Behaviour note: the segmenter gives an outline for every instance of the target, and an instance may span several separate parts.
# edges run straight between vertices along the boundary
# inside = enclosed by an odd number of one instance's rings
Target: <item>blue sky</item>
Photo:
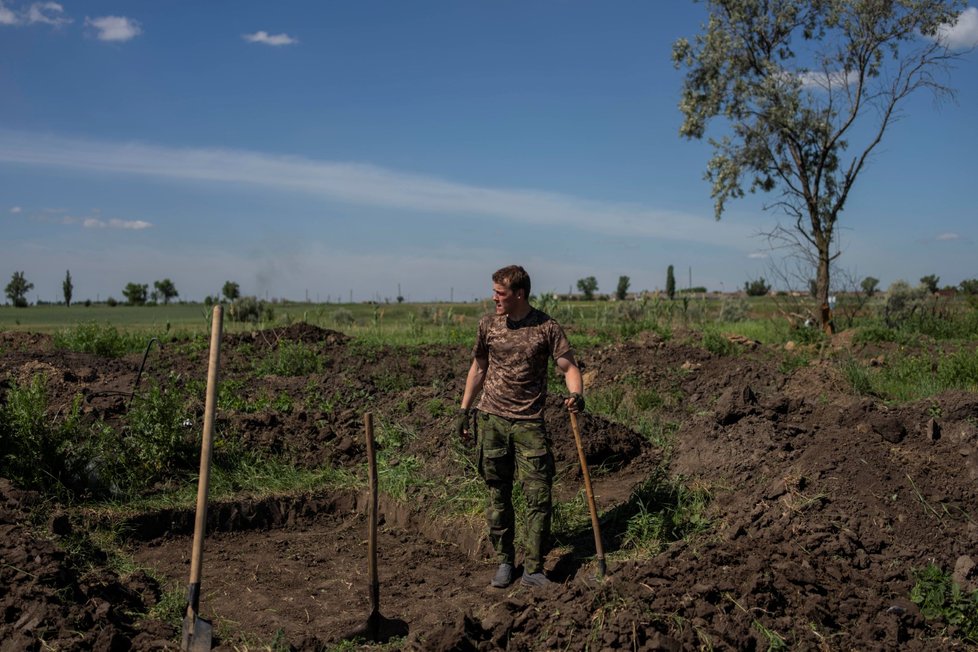
[[[704,5],[673,0],[421,2],[31,2],[0,0],[0,282],[21,270],[35,286],[28,299],[60,300],[65,270],[71,270],[77,298],[120,298],[125,283],[172,279],[182,298],[199,300],[234,279],[246,294],[327,301],[395,298],[467,300],[489,296],[491,271],[509,263],[525,265],[537,291],[568,291],[584,276],[596,276],[601,291],[613,291],[620,275],[628,275],[635,290],[664,288],[667,265],[674,265],[679,283],[730,291],[759,276],[771,277],[769,245],[756,233],[772,226],[778,215],[763,212],[761,196],[733,202],[720,222],[714,220],[708,183],[701,178],[711,151],[706,143],[680,139],[678,101],[682,77],[669,60],[673,41],[696,35],[705,17]],[[887,284],[937,273],[943,285],[978,276],[975,186],[978,181],[978,55],[972,51],[959,61],[948,82],[958,90],[957,102],[936,105],[927,94],[912,98],[859,179],[840,221],[843,266],[858,278],[871,274]],[[978,9],[969,7],[953,34],[967,45],[978,41]]]

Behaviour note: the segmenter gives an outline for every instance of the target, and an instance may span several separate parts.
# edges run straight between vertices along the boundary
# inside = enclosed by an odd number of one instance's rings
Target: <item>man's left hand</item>
[[[570,413],[579,413],[584,411],[585,405],[584,397],[579,393],[575,392],[570,395],[565,401],[565,405]]]

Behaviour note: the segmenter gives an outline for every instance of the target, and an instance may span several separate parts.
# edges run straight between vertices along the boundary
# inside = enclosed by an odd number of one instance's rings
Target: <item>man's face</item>
[[[495,311],[497,315],[503,315],[510,314],[517,306],[522,296],[522,290],[518,294],[506,286],[498,283],[493,283],[493,300],[495,303]]]

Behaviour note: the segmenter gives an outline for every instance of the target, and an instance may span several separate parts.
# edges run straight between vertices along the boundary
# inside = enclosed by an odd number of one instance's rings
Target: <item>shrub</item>
[[[882,308],[882,317],[886,325],[892,328],[902,326],[916,314],[922,312],[927,294],[927,290],[925,286],[912,287],[904,281],[900,280],[891,284],[888,290],[887,299]]]
[[[749,306],[746,300],[742,298],[726,298],[721,301],[720,309],[716,321],[733,323],[743,321],[747,319],[748,315]]]
[[[230,320],[237,322],[245,322],[256,323],[264,321],[269,322],[274,319],[274,309],[267,303],[254,296],[246,296],[236,300],[229,306],[228,313]]]
[[[744,285],[745,291],[748,296],[765,296],[770,292],[771,286],[765,282],[765,278],[761,277],[751,281],[746,281]]]

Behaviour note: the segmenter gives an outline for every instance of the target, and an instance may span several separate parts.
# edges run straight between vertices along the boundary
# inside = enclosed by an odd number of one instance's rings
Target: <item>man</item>
[[[490,583],[493,587],[503,588],[513,583],[515,556],[514,536],[515,520],[512,498],[513,480],[520,482],[526,501],[526,546],[521,584],[530,588],[550,584],[543,571],[543,560],[550,533],[552,504],[551,491],[554,472],[554,462],[543,416],[547,390],[548,362],[552,358],[563,373],[570,396],[564,401],[568,411],[577,412],[584,410],[582,377],[569,343],[559,324],[529,304],[530,277],[521,266],[508,266],[492,275],[495,313],[481,319],[456,426],[459,436],[466,440],[470,437],[473,402],[481,390],[477,416],[479,468],[491,494],[487,515],[490,537],[500,565]]]

